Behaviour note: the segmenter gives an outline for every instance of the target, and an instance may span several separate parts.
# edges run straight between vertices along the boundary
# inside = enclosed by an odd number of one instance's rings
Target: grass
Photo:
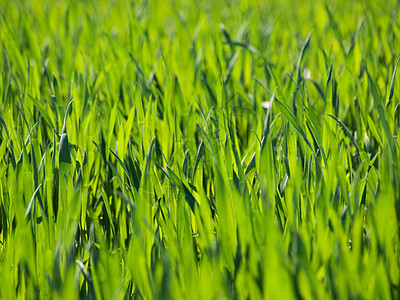
[[[400,198],[399,81],[397,71],[400,28],[398,1],[238,1],[7,1],[0,3],[0,210],[0,299],[67,298],[119,299],[123,298],[266,299],[395,299],[400,296],[399,243]]]

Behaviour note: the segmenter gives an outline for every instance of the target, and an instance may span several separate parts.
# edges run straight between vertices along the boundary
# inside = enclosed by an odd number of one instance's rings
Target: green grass
[[[0,299],[88,298],[105,299],[135,298],[190,299],[359,299],[397,299],[400,295],[399,243],[400,239],[400,143],[398,138],[400,125],[400,75],[396,74],[400,45],[399,1],[245,1],[39,1],[5,0],[0,3],[0,234]]]

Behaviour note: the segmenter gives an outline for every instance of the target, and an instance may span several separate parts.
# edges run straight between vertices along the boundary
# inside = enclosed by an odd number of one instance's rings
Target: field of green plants
[[[0,239],[0,299],[130,299],[398,299],[400,295],[400,140],[400,78],[396,71],[400,49],[400,2],[392,0],[278,1],[151,0],[147,1],[72,1],[4,0],[0,2]]]

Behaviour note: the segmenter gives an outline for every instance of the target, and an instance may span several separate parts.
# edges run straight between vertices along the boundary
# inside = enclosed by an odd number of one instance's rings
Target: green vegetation
[[[384,299],[400,297],[399,223],[400,219],[400,92],[400,80],[396,74],[400,45],[399,1],[235,1],[69,1],[5,0],[0,3],[0,233],[0,298],[72,298],[253,299]]]

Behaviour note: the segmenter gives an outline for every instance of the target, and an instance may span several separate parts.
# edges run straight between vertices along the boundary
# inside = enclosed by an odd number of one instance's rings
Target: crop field
[[[122,1],[1,0],[0,9],[0,299],[396,299],[400,298],[400,77],[397,70],[400,54],[400,1],[388,0],[336,1],[252,0],[246,1],[176,0]]]

